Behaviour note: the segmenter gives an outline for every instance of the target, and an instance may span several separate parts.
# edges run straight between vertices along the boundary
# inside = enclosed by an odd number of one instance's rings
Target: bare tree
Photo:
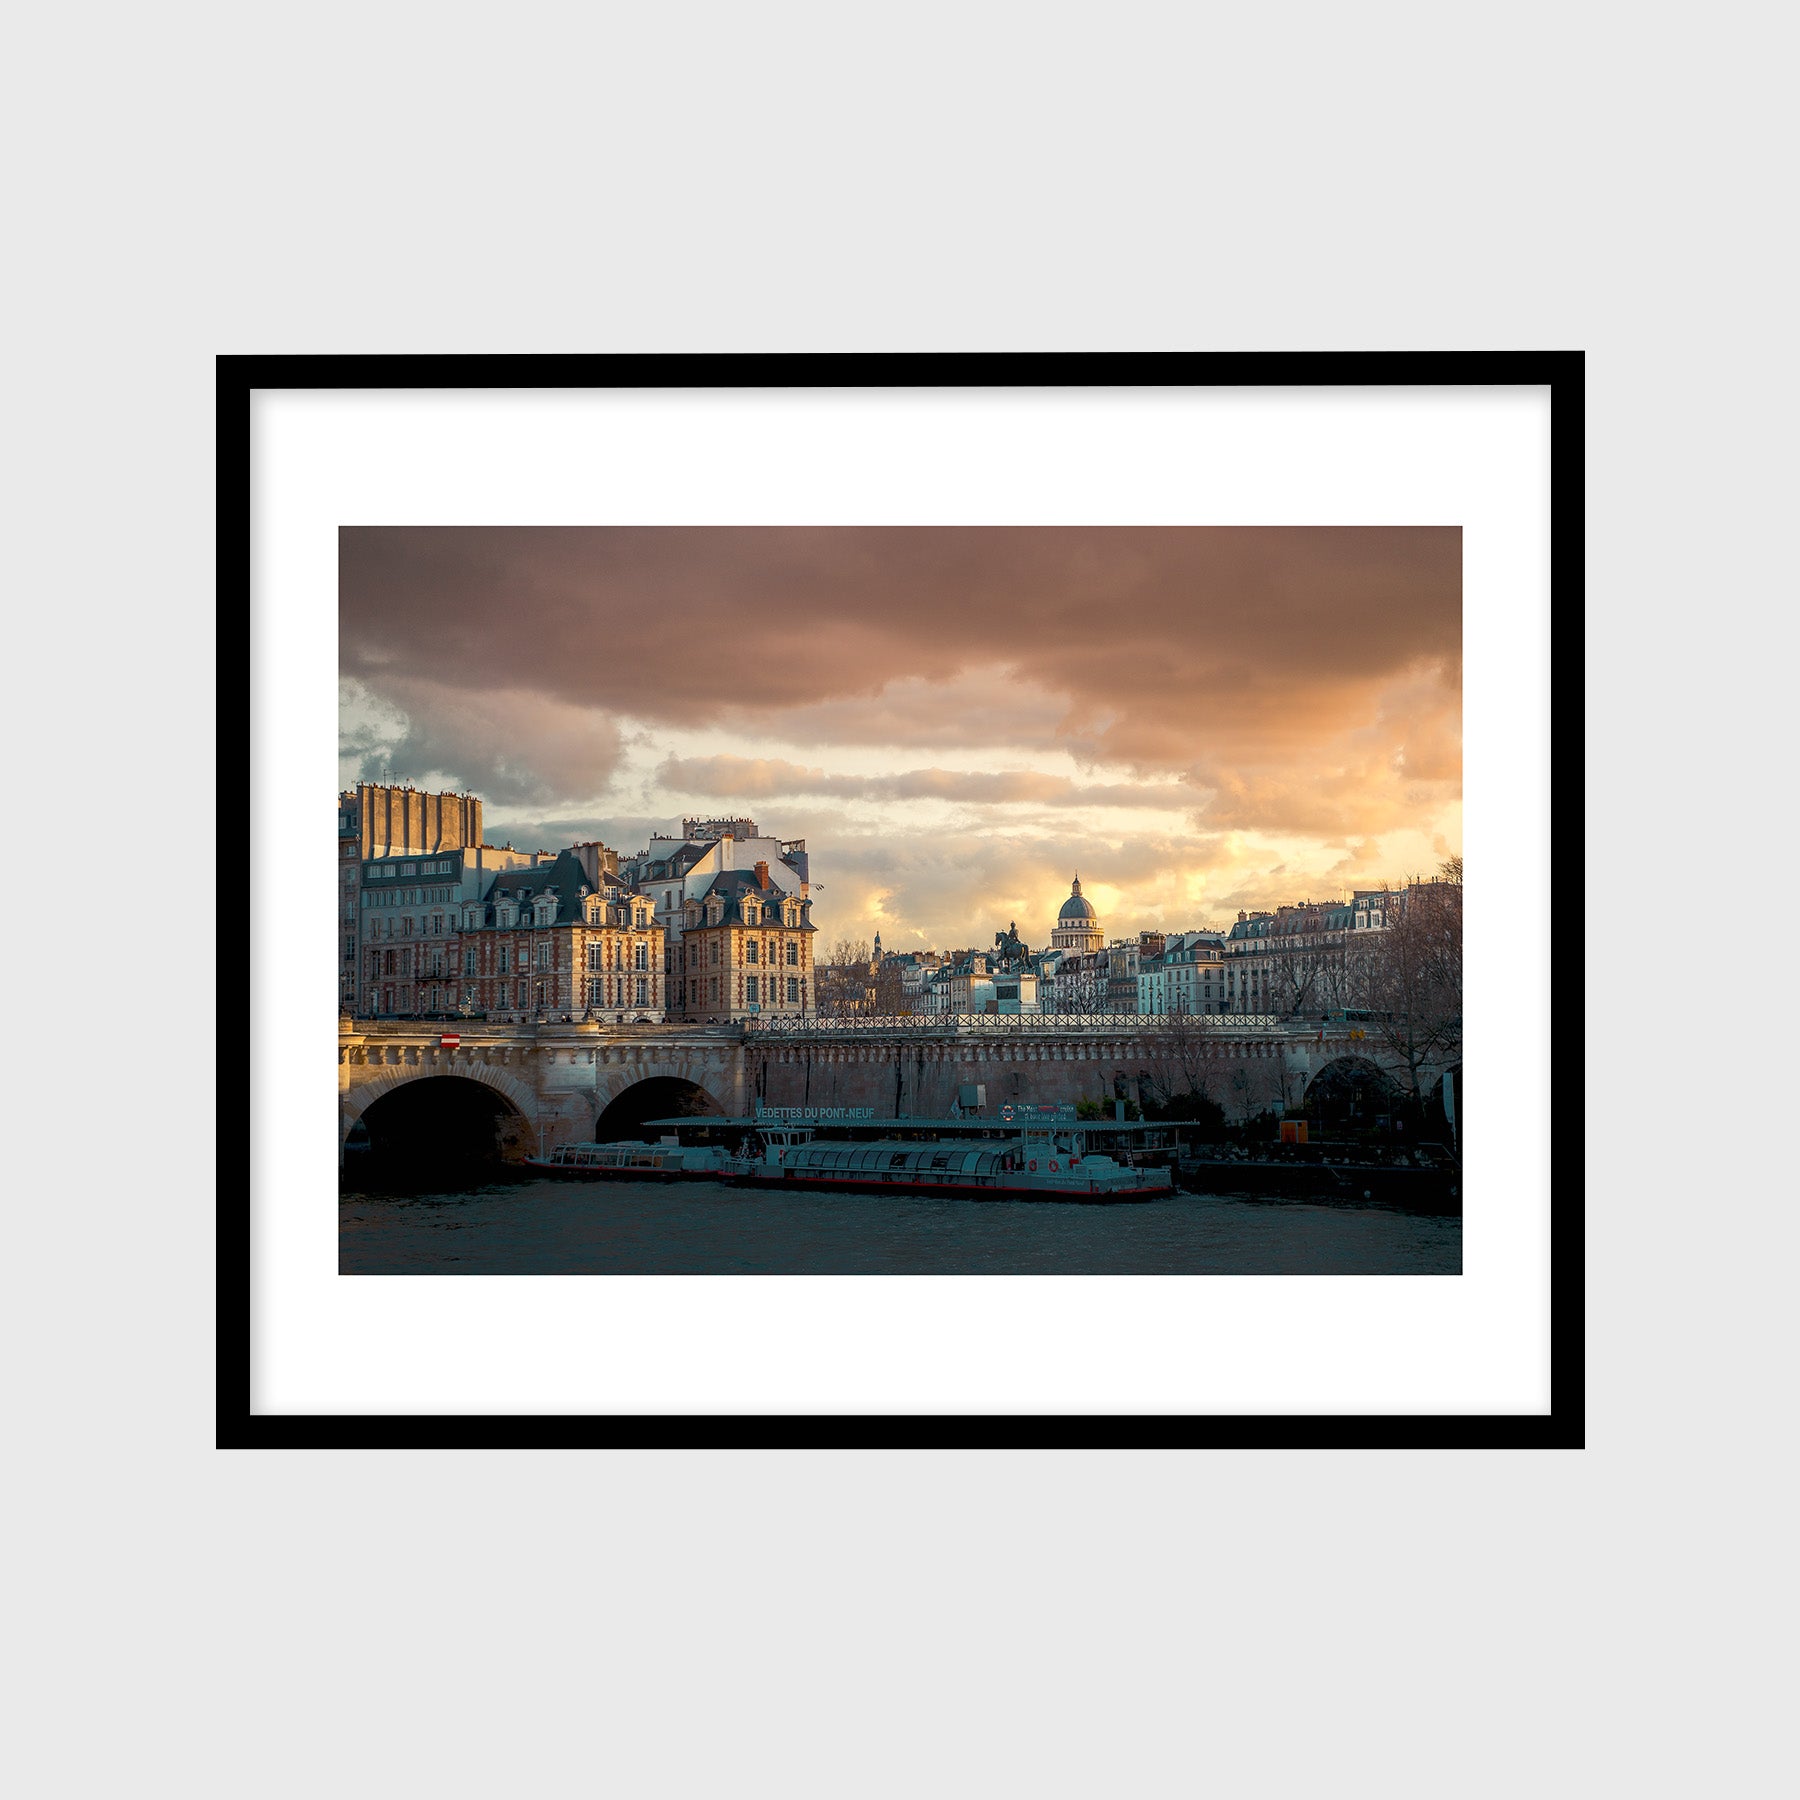
[[[1319,946],[1315,958],[1314,984],[1311,997],[1314,1009],[1321,1013],[1340,1011],[1359,1004],[1354,957],[1349,945],[1341,936],[1332,942]]]
[[[1431,881],[1413,880],[1403,890],[1398,911],[1368,949],[1365,971],[1370,1019],[1367,1028],[1377,1059],[1395,1079],[1412,1103],[1422,1107],[1428,1082],[1424,1073],[1428,1066],[1439,1069],[1460,1058],[1462,1033],[1462,881],[1441,876]],[[1445,864],[1460,876],[1461,858]]]
[[[1293,1017],[1305,1011],[1318,1011],[1321,1004],[1318,995],[1323,964],[1321,951],[1315,945],[1287,950],[1273,959],[1274,966],[1270,972],[1266,1001],[1268,1012]]]
[[[884,1016],[909,1016],[913,1010],[910,999],[906,991],[902,966],[892,958],[886,958],[874,969],[874,1006],[877,1013]]]
[[[844,1017],[868,1011],[871,1003],[870,948],[866,940],[840,939],[831,949],[827,962],[815,968],[815,998],[818,1015],[827,1018]]]
[[[1272,1059],[1241,1057],[1235,1060],[1226,1084],[1229,1095],[1235,1102],[1240,1117],[1246,1119],[1270,1110],[1280,1110],[1286,1103],[1286,1087],[1282,1067]]]
[[[1225,1039],[1222,1016],[1191,1013],[1179,1003],[1165,1018],[1156,1038],[1158,1049],[1151,1078],[1160,1103],[1167,1104],[1189,1096],[1219,1104],[1224,1090],[1229,1047]]]

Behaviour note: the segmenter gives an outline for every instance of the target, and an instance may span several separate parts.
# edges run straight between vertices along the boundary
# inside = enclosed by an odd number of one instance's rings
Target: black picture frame
[[[1584,354],[1578,351],[1336,352],[774,355],[222,355],[216,362],[218,625],[222,654],[242,641],[245,667],[250,663],[251,396],[265,390],[810,388],[1205,387],[1534,387],[1550,391],[1551,641],[1551,754],[1553,767],[1580,767],[1584,726]],[[217,1199],[216,1446],[223,1449],[918,1448],[1172,1449],[1187,1448],[1582,1448],[1585,1443],[1585,1127],[1580,1108],[1560,1108],[1551,1121],[1550,1411],[1540,1414],[691,1415],[256,1414],[251,1407],[254,1330],[249,1197],[221,1182]],[[1581,934],[1564,930],[1553,938],[1554,1054],[1579,1058],[1585,1036]],[[1552,842],[1581,843],[1584,805],[1579,778],[1558,782]],[[1581,914],[1583,860],[1575,854],[1558,860],[1558,897],[1572,917]],[[220,859],[220,917],[233,917],[242,897],[226,905],[227,862]],[[239,722],[220,685],[220,736]],[[226,1037],[225,982],[220,983],[221,1042]]]

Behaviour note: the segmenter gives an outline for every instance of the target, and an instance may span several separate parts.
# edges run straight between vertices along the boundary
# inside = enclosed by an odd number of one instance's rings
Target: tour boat
[[[732,1172],[733,1162],[724,1151],[708,1146],[684,1146],[672,1140],[661,1142],[579,1142],[555,1146],[545,1158],[526,1158],[525,1166],[546,1174],[575,1179],[627,1179],[660,1181],[718,1179]]]
[[[867,1113],[838,1125],[798,1109],[769,1109],[744,1119],[695,1117],[654,1123],[742,1132],[730,1176],[739,1186],[823,1189],[865,1193],[905,1192],[924,1196],[1101,1203],[1155,1199],[1174,1192],[1171,1169],[1122,1161],[1093,1147],[1093,1140],[1139,1142],[1162,1135],[1157,1127],[1110,1121],[1078,1121],[1073,1107],[1006,1107],[1000,1118],[898,1119],[878,1123]],[[872,1141],[859,1133],[881,1131]],[[822,1129],[846,1134],[822,1137]]]
[[[993,1143],[985,1147],[954,1139],[921,1143],[898,1140],[838,1142],[809,1139],[788,1145],[771,1142],[762,1163],[752,1163],[737,1179],[749,1185],[807,1186],[868,1193],[901,1190],[918,1194],[978,1198],[1101,1202],[1150,1199],[1173,1191],[1166,1170],[1124,1167],[1105,1154],[1062,1155],[1028,1144]]]

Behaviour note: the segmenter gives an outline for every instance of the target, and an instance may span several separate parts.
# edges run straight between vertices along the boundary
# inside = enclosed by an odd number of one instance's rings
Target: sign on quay
[[[852,1120],[873,1119],[874,1108],[851,1108],[771,1107],[758,1102],[758,1116],[786,1120]]]

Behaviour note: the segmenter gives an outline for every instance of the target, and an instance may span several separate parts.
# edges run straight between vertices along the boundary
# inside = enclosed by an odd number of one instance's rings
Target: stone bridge
[[[1300,1103],[1316,1075],[1342,1058],[1377,1060],[1356,1025],[1254,1018],[1172,1022],[1165,1018],[1095,1015],[824,1021],[784,1026],[613,1025],[340,1019],[339,1031],[339,1144],[376,1101],[414,1084],[447,1077],[484,1087],[508,1154],[529,1154],[594,1136],[615,1101],[640,1118],[675,1112],[699,1096],[724,1113],[747,1114],[759,1099],[770,1106],[867,1107],[877,1117],[947,1115],[965,1084],[984,1084],[989,1113],[1010,1100],[1039,1104],[1143,1096],[1146,1090],[1204,1091],[1234,1119]]]

